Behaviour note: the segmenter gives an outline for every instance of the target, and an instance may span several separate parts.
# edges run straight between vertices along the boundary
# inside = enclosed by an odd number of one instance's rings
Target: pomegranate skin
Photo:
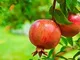
[[[40,20],[36,20],[32,25],[29,32],[29,37],[32,44],[39,48],[45,49],[49,49],[53,48],[59,43],[61,35],[60,29],[59,28],[54,21],[46,19],[38,19]]]
[[[68,18],[69,21],[73,23],[69,25],[58,25],[60,26],[61,34],[66,37],[72,37],[79,33],[80,31],[80,14],[75,14],[69,13]]]

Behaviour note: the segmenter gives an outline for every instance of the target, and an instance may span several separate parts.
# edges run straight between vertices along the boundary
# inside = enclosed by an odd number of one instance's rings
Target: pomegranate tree
[[[33,54],[33,56],[37,54],[38,52],[40,57],[42,54],[42,53],[46,55],[47,55],[44,51],[44,49],[48,49],[55,48],[58,43],[59,43],[61,35],[60,29],[59,28],[54,21],[46,19],[38,19],[40,20],[36,20],[32,25],[29,32],[29,37],[32,44],[36,46],[36,50]]]
[[[69,37],[73,37],[74,36],[80,32],[80,14],[75,14],[69,13],[68,18],[69,21],[73,23],[69,25],[60,25],[61,32],[63,36]]]

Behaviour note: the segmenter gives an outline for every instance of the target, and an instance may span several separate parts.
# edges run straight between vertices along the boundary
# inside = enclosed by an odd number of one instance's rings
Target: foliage
[[[21,24],[24,24],[26,20],[29,20],[31,23],[34,19],[35,20],[39,18],[46,18],[44,17],[50,18],[50,17],[49,13],[47,13],[49,9],[49,7],[51,3],[51,1],[49,0],[45,1],[47,0],[40,1],[42,0],[33,0],[35,1],[31,0],[0,0],[0,18],[1,16],[0,21],[1,19],[0,25],[2,25],[6,26],[7,25],[12,26],[12,28],[19,28],[23,25]]]
[[[79,10],[80,2],[77,0],[57,0],[57,4],[59,4],[59,7],[55,9],[53,9],[52,5],[49,11],[50,13],[54,18],[58,24],[71,24],[71,22],[69,22],[67,18],[68,16],[69,11],[71,13],[80,13],[80,8]],[[63,2],[62,3],[62,1],[63,1]],[[61,21],[61,19],[62,19],[62,20]]]
[[[52,18],[54,18],[55,20],[58,24],[65,24],[68,25],[68,24],[71,24],[71,22],[70,21],[68,21],[67,17],[68,17],[68,13],[73,13],[76,14],[76,13],[80,13],[80,10],[78,8],[80,6],[79,4],[80,2],[78,0],[54,0],[54,2],[49,11],[52,16]],[[74,40],[73,37],[64,37],[63,36],[61,37],[61,42],[60,42],[60,45],[62,45],[61,49],[60,49],[61,50],[55,53],[53,53],[53,52],[55,52],[55,50],[50,50],[50,52],[49,52],[49,57],[46,57],[45,60],[49,59],[49,60],[58,60],[58,58],[57,57],[64,59],[64,60],[68,60],[68,59],[75,60],[78,55],[80,55],[80,46],[79,46],[79,43],[80,43],[80,37],[75,42]],[[68,51],[71,51],[71,50],[76,49],[79,51],[77,53],[75,53],[75,55],[72,57],[71,58],[67,58],[63,56],[64,54],[67,53]],[[58,8],[53,8],[56,7],[54,4],[56,3],[55,1],[57,1],[58,4],[59,4],[59,7]],[[51,56],[50,53],[52,52],[53,54]],[[77,8],[76,6],[78,6]],[[77,45],[78,45],[78,46]],[[78,47],[79,46],[79,47]]]

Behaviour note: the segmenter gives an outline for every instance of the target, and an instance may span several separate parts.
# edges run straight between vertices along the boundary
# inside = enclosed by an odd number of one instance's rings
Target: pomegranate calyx
[[[38,53],[39,57],[43,56],[41,55],[43,54],[47,56],[47,52],[43,51],[45,50],[41,48],[36,48],[36,51],[31,54],[34,56]]]

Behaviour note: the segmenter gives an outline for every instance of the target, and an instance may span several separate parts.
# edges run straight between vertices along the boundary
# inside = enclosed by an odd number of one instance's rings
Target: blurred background
[[[32,57],[32,55],[31,55],[34,50],[35,50],[35,47],[30,43],[28,35],[30,26],[31,26],[32,22],[33,22],[38,19],[44,18],[51,19],[51,15],[49,13],[49,9],[52,4],[52,0],[0,0],[0,60],[29,60],[33,59],[34,60],[38,60],[39,57],[38,56]],[[73,53],[77,52],[75,51],[76,52],[71,52]],[[70,54],[66,55],[69,56],[69,55]],[[80,36],[79,34],[78,36]],[[72,56],[71,54],[70,56]]]
[[[29,30],[30,26],[32,23],[34,21],[41,18],[51,18],[51,17],[48,12],[51,5],[52,5],[52,1],[51,3],[52,0],[42,0],[44,1],[40,0],[0,0],[0,60],[28,60],[34,58],[32,59],[37,60],[38,56],[32,57],[31,53],[32,55],[32,53],[35,49],[35,47],[30,43],[28,35]]]

